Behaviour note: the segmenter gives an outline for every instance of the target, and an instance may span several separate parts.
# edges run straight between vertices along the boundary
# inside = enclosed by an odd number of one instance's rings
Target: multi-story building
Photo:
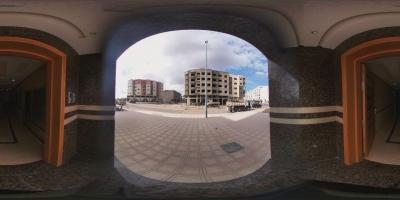
[[[163,93],[163,97],[162,95],[163,101],[164,103],[168,103],[172,102],[177,103],[181,102],[182,98],[182,97],[181,93],[178,92],[174,90],[164,90]]]
[[[267,86],[259,86],[251,90],[248,90],[245,95],[246,100],[258,100],[263,102],[261,103],[267,103],[269,100],[269,87]]]
[[[207,90],[208,100],[212,100],[218,102],[222,105],[226,103],[228,99],[236,99],[243,98],[245,93],[245,77],[238,75],[233,75],[226,72],[219,71],[210,69],[207,69]],[[205,100],[206,88],[205,84],[206,80],[205,69],[193,69],[185,72],[185,93],[186,101],[188,105],[196,103],[204,104]]]
[[[132,99],[136,99],[136,101],[145,102],[154,102],[156,101],[163,96],[163,83],[157,81],[146,79],[130,79],[132,80],[128,80],[128,84],[127,97],[129,100]]]

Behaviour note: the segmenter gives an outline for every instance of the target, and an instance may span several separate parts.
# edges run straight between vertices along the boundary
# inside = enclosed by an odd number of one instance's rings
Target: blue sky
[[[252,89],[258,86],[268,86],[268,65],[267,58],[252,45],[241,39],[231,35],[213,31],[195,30],[186,30],[182,31],[177,31],[167,32],[151,36],[140,41],[133,45],[122,54],[117,61],[116,88],[115,98],[126,97],[127,91],[127,81],[130,79],[150,79],[163,82],[165,90],[176,90],[184,95],[184,72],[192,69],[205,68],[206,58],[206,46],[205,41],[208,40],[207,49],[207,59],[208,69],[223,71],[238,75],[242,75],[246,77],[246,90]]]

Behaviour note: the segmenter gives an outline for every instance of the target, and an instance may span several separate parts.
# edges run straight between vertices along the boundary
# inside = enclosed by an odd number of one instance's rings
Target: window
[[[202,80],[205,80],[205,78],[202,78]]]
[[[234,78],[234,80],[237,80],[237,78]]]
[[[202,75],[205,75],[205,72],[202,72]]]

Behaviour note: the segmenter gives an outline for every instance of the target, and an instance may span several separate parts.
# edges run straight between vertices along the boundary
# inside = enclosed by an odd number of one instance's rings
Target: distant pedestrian
[[[228,104],[227,106],[227,113],[229,113],[229,109],[230,111]]]

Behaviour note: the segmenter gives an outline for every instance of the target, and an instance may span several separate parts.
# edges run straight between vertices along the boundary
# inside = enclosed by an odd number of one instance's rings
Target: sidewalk
[[[153,179],[170,182],[195,183],[215,182],[235,179],[252,173],[264,165],[270,157],[269,114],[258,113],[258,110],[235,113],[212,114],[208,115],[212,120],[206,119],[204,114],[176,114],[141,110],[134,111],[116,112],[116,125],[115,154],[119,161],[128,169],[137,174]]]
[[[222,117],[235,121],[237,121],[258,113],[269,111],[269,108],[265,109],[261,109],[231,113],[220,113],[214,114],[208,113],[207,116],[209,118]],[[165,117],[182,118],[205,118],[205,113],[204,109],[202,115],[201,113],[200,115],[198,111],[195,112],[191,111],[184,111],[184,112],[180,114],[174,113],[169,113],[153,111],[141,110],[134,110],[137,112],[159,116]]]

